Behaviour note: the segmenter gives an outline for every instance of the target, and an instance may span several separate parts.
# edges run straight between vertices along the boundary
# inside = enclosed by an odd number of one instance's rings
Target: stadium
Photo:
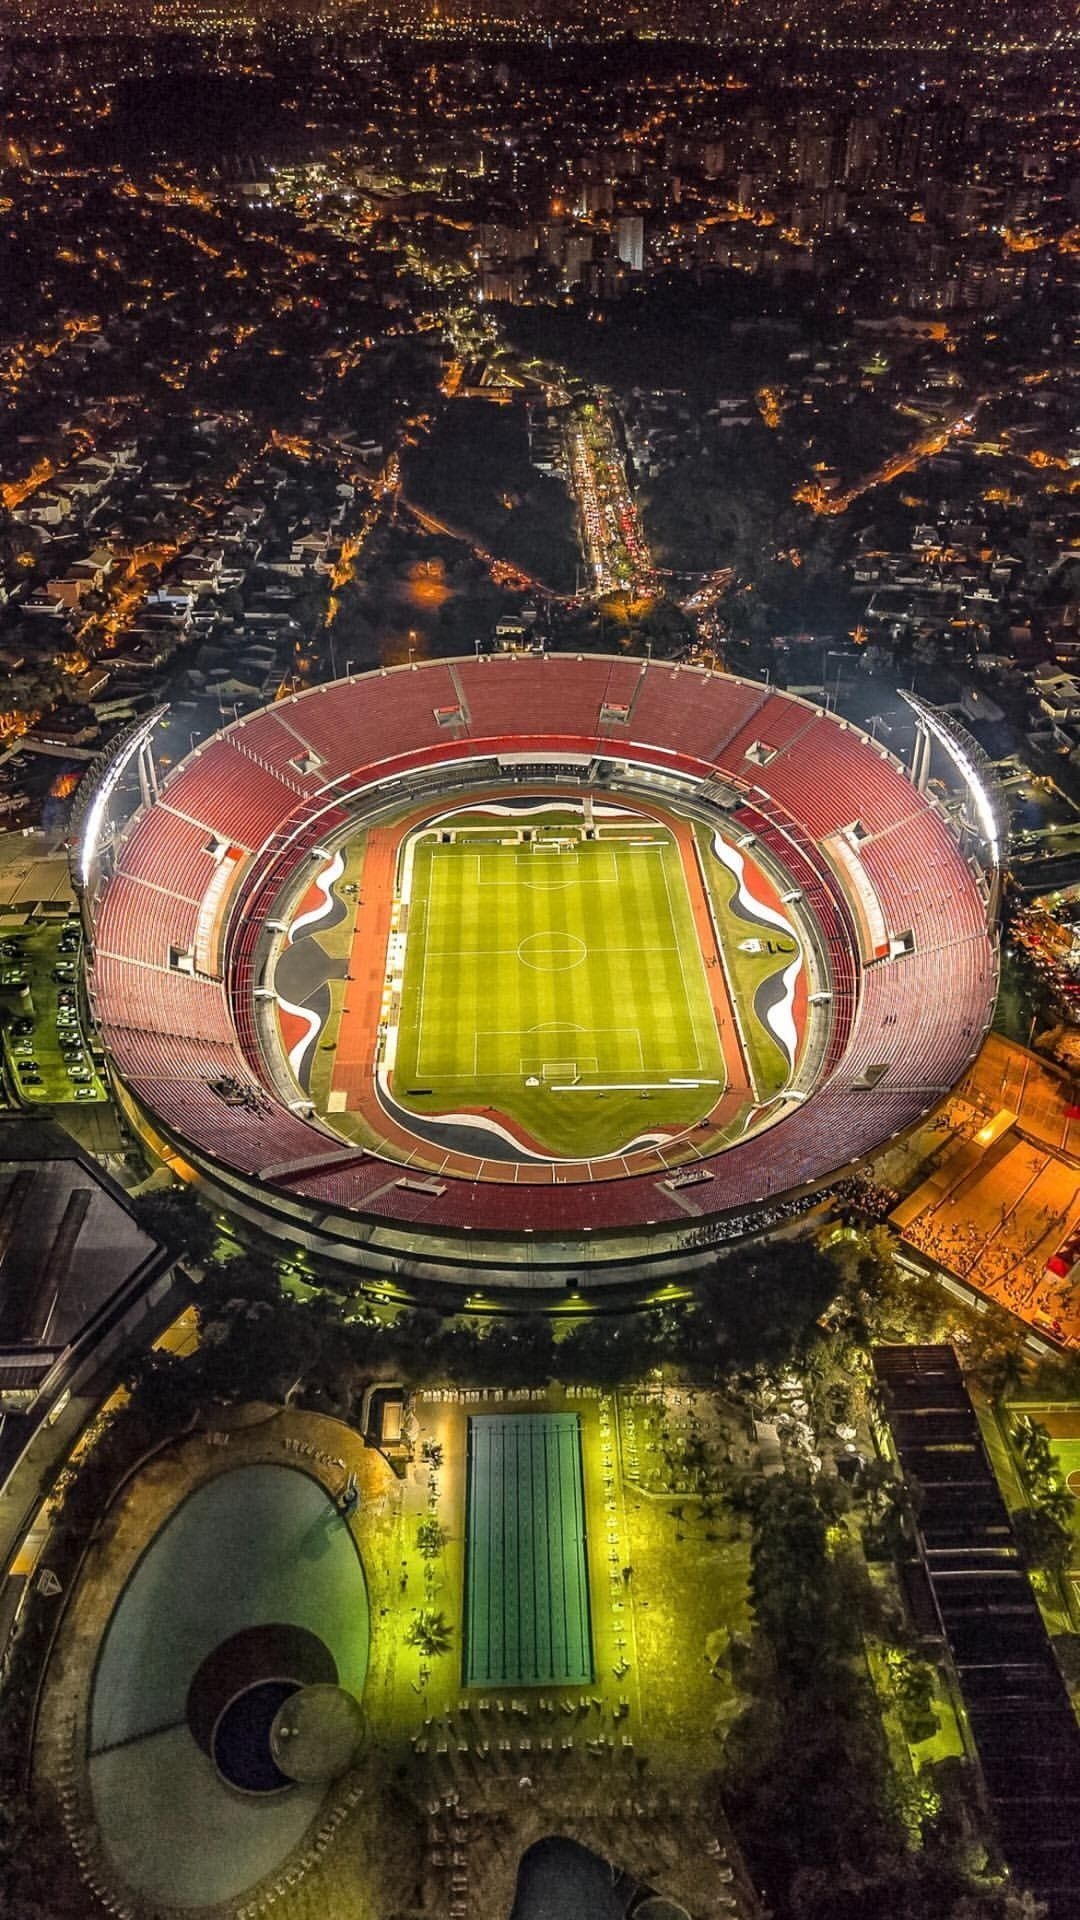
[[[510,655],[408,665],[314,687],[236,721],[157,779],[150,718],[117,745],[82,797],[76,860],[87,938],[86,989],[124,1114],[150,1151],[227,1210],[302,1249],[378,1273],[476,1287],[581,1288],[666,1281],[690,1274],[712,1245],[766,1228],[919,1119],[955,1085],[986,1033],[997,989],[993,889],[983,869],[994,830],[972,782],[970,828],[857,728],[801,698],[726,674],[623,657]]]

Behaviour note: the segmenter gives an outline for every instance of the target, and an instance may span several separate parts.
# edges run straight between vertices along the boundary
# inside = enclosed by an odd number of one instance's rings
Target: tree
[[[988,1357],[985,1367],[980,1370],[985,1386],[995,1403],[999,1405],[1015,1395],[1023,1384],[1025,1376],[1025,1362],[1016,1342],[1012,1340],[1000,1347]]]
[[[1080,1687],[1080,1633],[1067,1632],[1054,1635],[1052,1641],[1055,1653],[1071,1692]]]
[[[772,1242],[723,1257],[699,1285],[697,1308],[688,1325],[688,1346],[691,1356],[731,1367],[778,1366],[806,1348],[814,1336],[818,1320],[836,1295],[838,1276],[834,1263],[807,1238]]]
[[[880,1920],[887,1915],[890,1920],[1038,1920],[1042,1910],[1029,1895],[1009,1886],[972,1883],[963,1871],[947,1859],[908,1857],[867,1873],[849,1865],[838,1875],[811,1869],[797,1875],[791,1910],[794,1920]]]
[[[1067,1526],[1043,1504],[1032,1508],[1022,1508],[1010,1516],[1018,1548],[1027,1567],[1032,1570],[1044,1570],[1059,1576],[1067,1570],[1072,1556],[1072,1536]]]
[[[828,1522],[819,1499],[808,1483],[786,1473],[758,1482],[753,1495],[750,1591],[758,1626],[767,1635],[775,1659],[786,1681],[796,1684],[815,1682],[832,1654],[846,1658],[854,1648],[855,1621],[840,1612],[835,1569],[827,1543]]]
[[[191,1424],[205,1397],[205,1392],[197,1369],[175,1354],[154,1349],[137,1357],[125,1378],[130,1396],[130,1413],[145,1415],[161,1434],[178,1431]]]
[[[404,1634],[405,1643],[416,1648],[425,1656],[432,1657],[448,1652],[453,1644],[452,1630],[443,1613],[429,1609],[422,1609],[417,1611]]]
[[[1037,1502],[1039,1510],[1058,1525],[1064,1532],[1069,1533],[1074,1510],[1074,1497],[1055,1479],[1041,1490]]]
[[[443,1527],[435,1514],[428,1514],[419,1521],[417,1529],[417,1545],[422,1555],[429,1559],[435,1558],[443,1549],[449,1537],[447,1530]]]
[[[1011,1436],[1027,1477],[1032,1482],[1052,1473],[1053,1457],[1047,1428],[1027,1414],[1023,1414],[1014,1423]]]
[[[148,1233],[160,1241],[178,1258],[186,1259],[195,1267],[203,1267],[210,1258],[218,1236],[212,1216],[196,1197],[191,1188],[184,1186],[144,1194],[135,1200],[133,1208],[137,1222]]]
[[[895,1698],[905,1737],[914,1744],[931,1738],[938,1728],[938,1718],[934,1709],[935,1681],[933,1670],[929,1663],[901,1650],[890,1653],[888,1663]]]
[[[656,1316],[648,1314],[627,1314],[604,1319],[590,1318],[575,1322],[558,1341],[554,1361],[556,1373],[564,1381],[610,1385],[639,1379],[657,1359],[661,1335]]]

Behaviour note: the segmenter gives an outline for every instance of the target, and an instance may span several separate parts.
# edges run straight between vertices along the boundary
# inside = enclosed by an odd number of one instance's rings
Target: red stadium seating
[[[213,875],[215,863],[211,849],[211,837],[205,829],[177,815],[164,802],[143,812],[125,841],[122,863],[124,872],[146,883],[197,902],[201,900]]]
[[[717,677],[701,670],[661,671],[650,668],[633,708],[628,733],[631,740],[646,745],[674,748],[708,763],[715,757],[718,744],[761,703],[762,689],[756,685],[731,679],[723,689],[723,699],[717,700],[715,689]]]
[[[723,768],[745,780],[761,784],[766,791],[771,791],[769,781],[762,778],[763,768],[756,760],[745,758],[756,747],[761,749],[763,756],[769,753],[777,755],[823,723],[820,710],[801,701],[775,691],[768,694],[763,704],[753,709],[746,720],[729,740],[718,757]]]
[[[164,796],[172,809],[202,824],[229,840],[252,850],[258,849],[286,812],[295,806],[302,794],[298,784],[288,784],[263,763],[237,748],[238,728],[230,736],[217,737],[179,767],[164,787]]]
[[[324,786],[355,770],[408,754],[417,747],[444,744],[455,737],[438,726],[437,711],[454,708],[459,698],[448,667],[438,663],[422,670],[399,669],[383,674],[364,676],[282,702],[274,713],[306,741],[325,761],[320,780]]]
[[[301,769],[310,744],[291,731],[285,714],[280,707],[275,706],[244,720],[236,731],[236,739],[268,769],[298,792],[307,793],[317,790],[324,784],[325,774],[321,767],[305,774]]]
[[[840,729],[835,722],[823,716],[798,734],[768,766],[766,777],[744,765],[742,774],[764,785],[772,798],[793,812],[809,832],[818,838],[858,821],[871,836],[896,824],[897,784],[895,763],[853,731]]]
[[[92,1003],[115,1068],[141,1105],[190,1150],[258,1182],[272,1167],[324,1157],[310,1174],[290,1173],[287,1193],[319,1210],[355,1208],[384,1221],[434,1228],[566,1233],[745,1211],[825,1177],[913,1122],[957,1082],[985,1030],[995,991],[995,954],[979,892],[948,824],[890,757],[853,730],[788,695],[722,675],[623,658],[521,657],[439,663],[372,675],[310,691],[238,723],[175,769],[159,803],[143,810],[115,848],[115,872],[98,889],[90,982]],[[503,1170],[491,1181],[446,1177],[441,1195],[402,1186],[385,1160],[373,1154],[326,1166],[329,1129],[290,1110],[261,1054],[254,1000],[265,920],[281,890],[350,817],[347,796],[424,758],[458,757],[464,751],[558,750],[566,740],[609,758],[645,759],[701,780],[706,801],[712,774],[746,796],[732,817],[805,900],[821,934],[831,990],[829,1036],[815,1086],[778,1121],[705,1165],[711,1177],[674,1197],[655,1173],[619,1179],[563,1182]],[[912,951],[862,964],[855,914],[819,843],[857,818],[864,832],[858,851],[894,942],[909,934]],[[254,852],[226,908],[223,980],[194,977],[175,962],[192,951],[196,921],[215,870],[210,838]],[[746,759],[756,741],[775,751]],[[303,772],[305,747],[320,763]]]
[[[93,962],[92,991],[96,1015],[110,1034],[113,1026],[136,1028],[175,1041],[184,1036],[233,1043],[233,1029],[226,997],[220,983],[198,979],[177,972],[138,965],[114,956],[98,954]]]
[[[572,675],[564,670],[572,663],[558,655],[540,659],[533,656],[462,662],[455,671],[468,705],[467,729],[471,740],[506,739],[517,734],[584,734],[594,739],[599,729],[601,707],[607,694],[612,668],[607,658],[587,656],[573,663]]]
[[[186,954],[192,948],[199,906],[184,897],[169,894],[121,871],[114,879],[105,896],[95,935],[95,956],[114,955],[152,969],[168,970],[172,948]]]

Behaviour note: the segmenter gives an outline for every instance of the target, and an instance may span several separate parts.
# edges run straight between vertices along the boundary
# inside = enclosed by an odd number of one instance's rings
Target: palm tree
[[[1001,1403],[1017,1393],[1025,1378],[1025,1364],[1020,1351],[1014,1346],[1010,1346],[994,1356],[987,1370],[988,1376],[987,1383],[995,1402]]]
[[[432,1657],[449,1651],[452,1645],[452,1629],[442,1612],[426,1608],[417,1611],[404,1636],[406,1644],[417,1647],[425,1657]]]
[[[1039,1509],[1066,1531],[1070,1530],[1074,1507],[1074,1499],[1063,1486],[1052,1484],[1041,1493],[1037,1503]]]
[[[1051,1474],[1053,1459],[1048,1432],[1044,1426],[1025,1413],[1019,1417],[1012,1429],[1013,1442],[1030,1477],[1034,1480]]]

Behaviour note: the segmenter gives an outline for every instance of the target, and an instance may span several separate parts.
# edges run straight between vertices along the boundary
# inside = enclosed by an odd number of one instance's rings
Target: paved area
[[[1080,1293],[1075,1276],[1059,1277],[1046,1264],[1080,1223],[1080,1121],[1071,1115],[1071,1090],[1065,1078],[1037,1056],[992,1034],[956,1093],[903,1147],[879,1158],[878,1173],[896,1185],[912,1187],[890,1216],[907,1245],[1061,1346],[1080,1346]]]
[[[68,860],[61,836],[35,830],[29,833],[16,832],[0,834],[0,912],[14,917],[28,912],[40,902],[47,902],[57,906],[70,904],[73,897]]]

